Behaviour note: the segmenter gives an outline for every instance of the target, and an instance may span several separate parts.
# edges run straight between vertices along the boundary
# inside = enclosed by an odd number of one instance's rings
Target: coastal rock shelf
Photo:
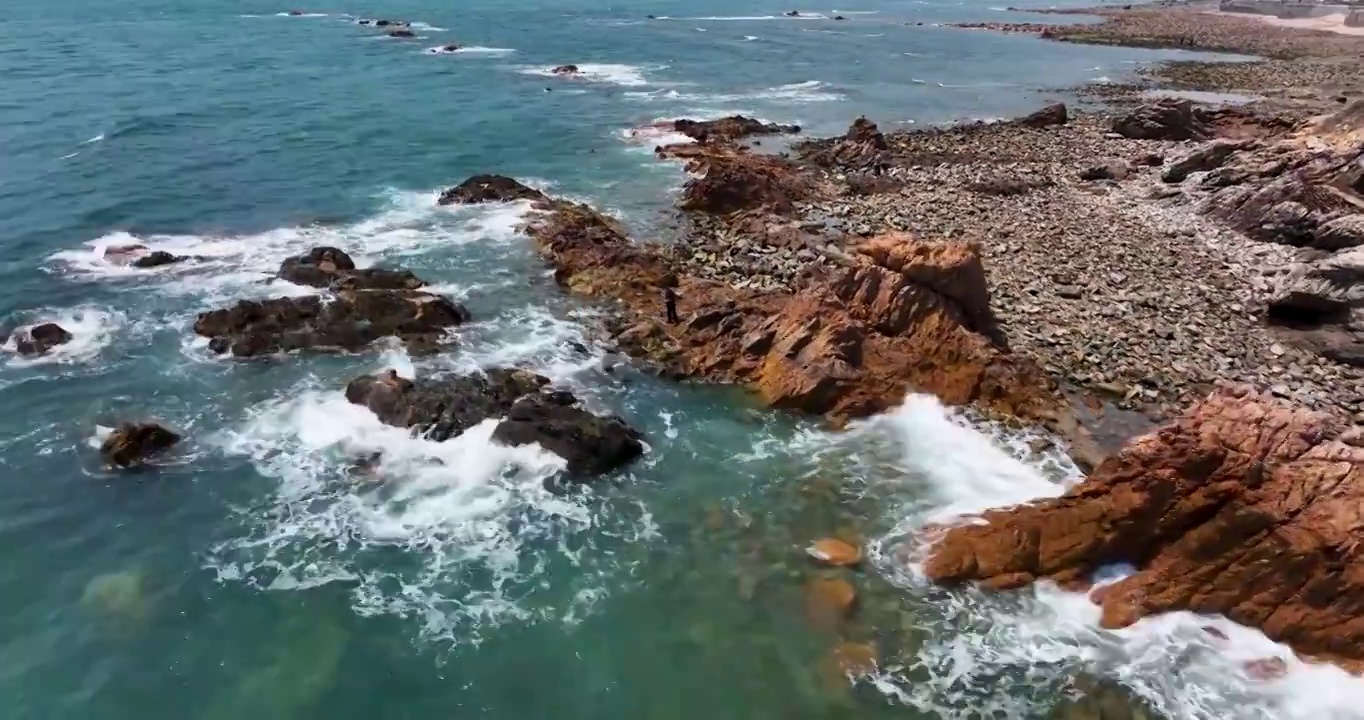
[[[277,276],[302,285],[334,289],[333,297],[295,296],[263,300],[241,300],[231,307],[199,314],[194,326],[195,333],[210,339],[209,347],[215,352],[247,357],[300,350],[339,351],[358,351],[385,337],[397,337],[413,352],[430,352],[447,343],[447,331],[471,319],[467,309],[443,296],[417,289],[426,284],[407,270],[357,269],[350,257],[336,248],[319,247],[306,254],[285,260]]]
[[[1172,423],[1135,440],[1099,466],[1087,480],[1060,498],[983,514],[984,523],[950,528],[932,549],[925,570],[937,582],[979,581],[995,589],[1015,588],[1045,577],[1071,588],[1085,587],[1099,568],[1123,562],[1137,566],[1136,573],[1095,591],[1091,598],[1102,606],[1105,627],[1123,627],[1151,614],[1179,610],[1220,614],[1254,627],[1302,652],[1364,668],[1364,626],[1358,619],[1364,604],[1364,577],[1359,535],[1364,529],[1364,434],[1324,415],[1296,408],[1242,387],[1217,391]]]

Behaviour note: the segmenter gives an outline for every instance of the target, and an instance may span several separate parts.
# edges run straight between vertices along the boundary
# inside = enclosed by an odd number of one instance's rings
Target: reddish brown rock
[[[837,631],[854,612],[856,597],[856,592],[852,585],[845,580],[834,578],[821,578],[810,581],[806,587],[806,606],[807,618],[814,627],[820,630],[831,632]]]
[[[858,546],[836,538],[824,538],[813,543],[807,550],[807,554],[821,564],[837,567],[851,567],[860,564],[863,558],[862,549]]]
[[[934,548],[925,569],[939,583],[1032,575],[1075,585],[1104,564],[1131,563],[1140,570],[1100,593],[1105,627],[1123,627],[1151,614],[1179,610],[1222,614],[1239,623],[1255,627],[1306,654],[1356,663],[1364,660],[1364,561],[1358,538],[1364,527],[1364,436],[1328,416],[1294,408],[1241,387],[1217,391],[1171,424],[1139,438],[1101,464],[1087,480],[1060,498],[983,514],[987,523],[952,528]]]
[[[1017,120],[1017,124],[1029,127],[1044,127],[1058,125],[1063,125],[1068,122],[1069,117],[1067,106],[1063,103],[1058,102],[1047,105],[1043,108]]]
[[[683,144],[658,149],[662,156],[686,160],[688,172],[696,176],[685,184],[679,208],[689,211],[698,211],[715,215],[724,215],[743,210],[763,209],[778,213],[789,213],[796,203],[812,199],[827,192],[818,182],[793,162],[785,158],[753,152],[741,147],[726,145],[703,145]]]
[[[883,164],[883,159],[888,148],[888,142],[875,123],[864,117],[860,117],[852,123],[843,137],[826,140],[817,140],[802,144],[799,149],[802,159],[827,167],[840,167],[848,169],[874,169]]]

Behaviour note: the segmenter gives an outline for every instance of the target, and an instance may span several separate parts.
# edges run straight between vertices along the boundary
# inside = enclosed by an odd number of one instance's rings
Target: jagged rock
[[[1270,315],[1299,322],[1318,324],[1346,319],[1351,310],[1364,306],[1364,249],[1356,248],[1335,253],[1313,262],[1299,264],[1286,275],[1269,304]]]
[[[743,149],[723,146],[679,145],[662,149],[668,156],[687,159],[689,172],[699,176],[687,181],[679,207],[684,210],[720,215],[760,208],[779,213],[790,212],[794,204],[810,197],[815,191],[806,175],[790,161],[780,157],[749,152]]]
[[[1127,138],[1151,140],[1207,140],[1215,135],[1214,128],[1201,119],[1190,100],[1165,98],[1137,108],[1113,121],[1113,131]]]
[[[555,75],[576,75],[581,72],[577,65],[569,64],[554,67],[550,72]]]
[[[1029,127],[1043,127],[1066,124],[1068,120],[1068,109],[1064,103],[1059,102],[1049,104],[1043,108],[1017,120],[1018,124]]]
[[[1173,162],[1162,174],[1162,180],[1167,183],[1181,183],[1192,173],[1209,171],[1219,168],[1236,153],[1250,146],[1247,141],[1218,140],[1204,145]]]
[[[563,391],[523,397],[514,404],[507,416],[494,430],[492,439],[511,446],[536,444],[566,459],[568,472],[575,476],[595,475],[612,471],[642,455],[643,451],[640,435],[619,418],[595,416],[576,406],[576,397]]]
[[[883,157],[888,147],[888,142],[875,123],[864,117],[859,117],[852,124],[842,138],[816,141],[804,144],[801,149],[802,158],[821,165],[843,167],[853,169],[875,168],[883,164]]]
[[[679,119],[671,122],[672,129],[702,143],[709,142],[732,142],[742,138],[757,135],[765,135],[798,133],[801,129],[799,125],[782,125],[774,123],[767,123],[741,115],[735,115],[712,120],[699,121],[688,119]]]
[[[566,459],[568,472],[574,476],[596,475],[616,469],[642,454],[640,435],[615,416],[598,417],[580,408],[573,394],[563,391],[544,391],[550,380],[524,369],[492,369],[483,373],[416,382],[399,377],[393,371],[352,379],[345,391],[349,402],[367,407],[386,424],[409,428],[432,440],[445,441],[490,418],[505,417],[494,430],[492,439],[513,446],[536,443]]]
[[[239,301],[232,307],[199,314],[195,324],[195,333],[210,338],[210,348],[215,352],[247,357],[298,350],[358,351],[382,337],[397,336],[413,351],[427,351],[439,346],[446,331],[467,321],[470,315],[465,308],[439,295],[418,291],[376,290],[343,290],[331,301],[314,296]]]
[[[1364,214],[1352,213],[1328,221],[1318,226],[1315,232],[1311,245],[1316,248],[1329,251],[1334,251],[1352,248],[1364,245]]]
[[[113,467],[128,468],[138,466],[180,442],[181,436],[155,423],[147,423],[123,422],[109,434],[101,445],[100,452],[106,463]]]
[[[442,192],[438,200],[439,205],[462,204],[471,204],[495,202],[512,202],[522,200],[537,202],[547,200],[546,196],[537,190],[505,176],[481,174],[471,177],[458,185]]]
[[[43,354],[55,347],[66,343],[74,339],[74,335],[57,324],[48,322],[35,325],[17,330],[10,336],[15,341],[15,349],[19,354],[30,356]]]
[[[311,249],[307,254],[286,259],[277,273],[277,277],[297,284],[325,288],[359,290],[416,290],[426,284],[409,271],[376,268],[356,269],[353,260],[345,253],[337,248],[324,246]]]
[[[1297,408],[1245,388],[1223,388],[1170,424],[1135,440],[1099,465],[1088,479],[1059,498],[985,513],[980,523],[950,528],[933,548],[924,570],[939,583],[1007,578],[1011,587],[1046,576],[1066,587],[1083,587],[1097,568],[1116,563],[1133,563],[1138,571],[1104,590],[1101,596],[1103,626],[1120,628],[1151,614],[1180,610],[1220,614],[1260,630],[1302,653],[1351,662],[1364,661],[1364,626],[1356,621],[1364,604],[1364,577],[1353,569],[1364,566],[1358,534],[1364,526],[1364,439],[1333,417]]]

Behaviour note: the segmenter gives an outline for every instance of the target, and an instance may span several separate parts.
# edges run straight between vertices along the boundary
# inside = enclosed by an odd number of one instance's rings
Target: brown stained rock
[[[818,578],[810,581],[806,586],[806,614],[809,621],[816,629],[827,632],[837,632],[854,612],[856,600],[856,591],[848,581],[835,578]]]
[[[15,331],[11,336],[15,343],[16,351],[22,355],[41,355],[46,353],[54,347],[65,344],[74,339],[74,335],[56,323],[45,322]]]
[[[1213,393],[1174,422],[1133,441],[1063,497],[983,514],[987,523],[953,528],[933,548],[925,569],[938,582],[989,581],[1022,573],[1066,581],[1086,577],[1100,566],[1121,562],[1136,564],[1138,572],[1098,592],[1105,627],[1123,627],[1154,613],[1185,610],[1220,614],[1255,628],[1303,653],[1354,663],[1364,662],[1364,564],[1357,537],[1364,528],[1364,449],[1342,441],[1343,426],[1330,416],[1299,409],[1243,388],[1224,388]]]
[[[806,551],[809,556],[821,564],[834,567],[853,567],[859,565],[863,558],[863,553],[860,547],[836,538],[824,538],[813,543]]]
[[[439,197],[438,204],[442,205],[459,204],[477,204],[495,202],[510,202],[522,200],[537,202],[546,200],[546,196],[538,190],[534,189],[506,176],[484,174],[471,177],[458,185],[444,190]]]
[[[744,148],[719,144],[685,144],[668,146],[658,149],[660,156],[684,160],[689,173],[695,176],[685,184],[679,207],[684,210],[724,215],[744,210],[764,209],[779,213],[791,213],[795,204],[815,197],[821,193],[818,183],[793,162],[782,157],[751,152]]]
[[[875,123],[864,117],[858,117],[842,137],[804,143],[798,148],[802,159],[825,167],[838,167],[846,169],[874,169],[883,164],[888,142]]]
[[[1044,127],[1067,124],[1068,119],[1068,109],[1064,103],[1056,102],[1015,121],[1019,124],[1028,127]]]
[[[125,469],[137,467],[173,446],[180,441],[181,436],[155,423],[147,422],[124,422],[114,429],[101,445],[100,454],[110,467]]]

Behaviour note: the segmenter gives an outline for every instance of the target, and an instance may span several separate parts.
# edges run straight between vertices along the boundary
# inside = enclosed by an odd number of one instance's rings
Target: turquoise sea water
[[[898,546],[928,519],[1058,492],[1075,476],[1058,457],[1030,457],[1022,438],[947,412],[925,397],[846,435],[757,408],[741,392],[603,375],[589,322],[596,310],[563,297],[514,229],[523,207],[437,209],[435,192],[479,171],[512,174],[613,210],[643,232],[664,217],[682,175],[627,130],[659,118],[743,112],[832,134],[863,113],[889,128],[1022,112],[1068,87],[1174,55],[1066,45],[937,27],[933,23],[1004,18],[984,3],[911,0],[809,9],[789,20],[778,3],[646,2],[617,7],[598,0],[446,3],[418,0],[298,6],[221,0],[11,1],[0,24],[0,311],[7,326],[56,318],[77,340],[41,360],[0,359],[0,705],[10,719],[545,718],[1046,717],[1085,672],[1119,682],[1171,717],[1345,717],[1357,690],[1329,670],[1298,669],[1282,684],[1247,684],[1236,662],[1283,650],[1231,627],[1235,648],[1201,652],[1200,619],[1175,616],[1122,635],[1097,632],[1084,599],[1048,591],[994,599],[924,586]],[[454,352],[416,362],[394,350],[340,358],[301,356],[241,364],[213,359],[189,331],[196,313],[240,299],[306,290],[262,282],[283,258],[319,244],[340,246],[365,262],[403,264],[467,304],[476,316]],[[582,496],[553,497],[540,486],[554,459],[489,444],[486,426],[442,445],[412,439],[343,401],[345,379],[388,366],[417,376],[504,363],[529,363],[647,434],[648,458]],[[130,476],[105,473],[93,453],[98,427],[126,417],[157,417],[190,437],[174,465]],[[805,584],[827,576],[849,578],[861,596],[855,620],[832,634],[807,621]],[[103,263],[101,248],[129,241],[207,257],[200,264],[136,272]],[[857,573],[813,569],[802,548],[833,533],[863,537],[871,558]],[[843,640],[876,644],[883,672],[854,686],[826,668],[829,650]],[[343,14],[414,20],[420,40],[388,40]],[[350,460],[383,449],[385,481],[369,484],[346,475]],[[579,82],[545,77],[546,68],[575,62],[589,75]],[[474,48],[448,56],[425,51],[453,41]]]

